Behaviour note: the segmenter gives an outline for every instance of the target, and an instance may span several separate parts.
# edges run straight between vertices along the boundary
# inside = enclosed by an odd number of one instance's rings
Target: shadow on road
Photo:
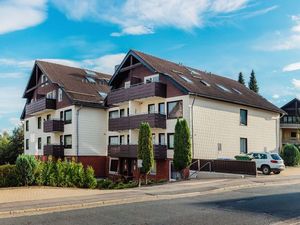
[[[290,219],[295,218],[300,216],[300,192],[293,192],[295,193],[278,194],[259,196],[226,200],[196,203],[196,205],[203,207],[203,205],[207,205],[209,207],[216,207],[220,209],[237,211],[241,211],[250,213],[261,214],[266,214],[282,219]]]

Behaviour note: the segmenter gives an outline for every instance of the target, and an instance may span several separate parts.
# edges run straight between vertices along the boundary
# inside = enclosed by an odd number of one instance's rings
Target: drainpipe
[[[78,160],[79,156],[79,113],[82,108],[83,108],[82,104],[76,111],[76,137],[77,141],[76,150],[76,161],[79,162],[79,158]]]
[[[197,97],[194,97],[192,102],[191,109],[191,123],[192,139],[192,143],[193,155],[193,159],[195,158],[194,147],[194,118],[193,113],[194,115],[193,111],[195,99]]]

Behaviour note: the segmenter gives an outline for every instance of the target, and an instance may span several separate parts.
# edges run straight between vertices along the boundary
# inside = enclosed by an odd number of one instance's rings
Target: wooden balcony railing
[[[30,103],[26,105],[26,115],[31,115],[43,112],[49,110],[55,110],[56,108],[56,101],[57,100],[53,99],[42,98],[34,102]]]
[[[47,120],[49,121],[44,121],[44,132],[48,133],[49,132],[64,132],[64,121],[60,120]]]
[[[109,145],[108,148],[108,156],[112,157],[129,158],[137,158],[137,145]],[[154,154],[154,158],[157,159],[166,159],[167,157],[167,149],[166,145],[155,145],[153,146]]]
[[[107,98],[107,102],[110,106],[111,105],[132,100],[145,98],[149,97],[153,97],[155,96],[165,98],[166,96],[166,85],[162,83],[158,82],[153,82],[151,83],[144,83],[133,85],[132,86],[128,88],[124,88],[113,90],[108,94]]]
[[[60,157],[64,157],[64,146],[62,145],[58,145],[52,144],[54,145],[50,144],[52,145],[45,145],[44,148],[44,155],[49,156]]]
[[[133,115],[128,117],[114,118],[109,119],[109,131],[117,131],[122,130],[135,129],[139,128],[140,124],[143,122],[148,122],[151,128],[159,128],[166,129],[166,115],[161,114],[157,113],[153,113],[151,114],[147,114]]]

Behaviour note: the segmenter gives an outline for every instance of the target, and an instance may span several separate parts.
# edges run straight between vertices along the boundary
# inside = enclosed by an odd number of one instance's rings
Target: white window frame
[[[58,90],[58,102],[61,102],[63,97],[62,89],[60,87]]]
[[[155,82],[159,82],[159,74],[156,74],[152,75],[144,77],[144,82],[146,85],[147,81],[150,81],[150,83]]]
[[[109,174],[118,174],[118,171],[112,171],[110,170],[111,168],[111,160],[118,160],[118,167],[119,165],[119,158],[110,158],[109,160]]]

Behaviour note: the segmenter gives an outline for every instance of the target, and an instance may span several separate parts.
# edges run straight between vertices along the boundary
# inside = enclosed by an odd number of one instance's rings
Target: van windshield
[[[277,154],[271,154],[272,159],[277,160],[282,160],[282,158]]]

